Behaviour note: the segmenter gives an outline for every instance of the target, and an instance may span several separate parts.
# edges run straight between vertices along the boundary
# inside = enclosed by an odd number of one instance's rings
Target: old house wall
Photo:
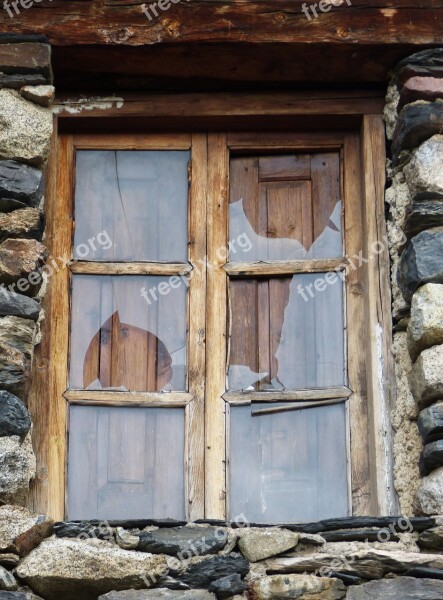
[[[217,522],[192,524],[154,521],[86,523],[57,523],[26,508],[29,483],[35,475],[35,461],[31,441],[32,422],[26,406],[33,349],[40,339],[41,299],[45,286],[43,274],[47,255],[43,231],[44,173],[52,131],[50,48],[43,38],[0,38],[0,243],[0,508],[0,599],[94,600],[100,596],[109,600],[156,599],[214,600],[224,598],[266,600],[290,598],[336,600],[443,599],[443,184],[443,50],[421,52],[400,63],[389,86],[386,109],[387,135],[392,152],[388,167],[389,186],[386,193],[392,271],[394,346],[397,375],[397,399],[391,417],[395,431],[394,450],[396,488],[400,499],[402,517],[338,519],[308,524],[277,527],[253,526],[240,514],[234,523]]]

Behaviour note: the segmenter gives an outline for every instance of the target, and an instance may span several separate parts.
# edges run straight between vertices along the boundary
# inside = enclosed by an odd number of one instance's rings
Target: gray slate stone
[[[7,316],[15,316],[36,321],[38,320],[40,312],[40,303],[34,299],[27,296],[9,291],[4,287],[0,286],[0,317]]]
[[[428,283],[443,283],[443,227],[437,227],[420,233],[411,240],[402,254],[400,259],[398,271],[398,283],[404,298],[408,302],[410,302],[413,294],[419,286]]]
[[[175,528],[166,528],[148,532],[141,532],[139,535],[138,551],[147,552],[155,554],[167,554],[176,556],[181,553],[184,553],[186,559],[190,556],[200,556],[208,554],[213,554],[223,549],[227,541],[227,533],[222,529],[210,527],[177,527]]]
[[[423,548],[427,550],[437,550],[441,551],[443,548],[443,526],[439,524],[439,526],[432,528],[421,533],[417,542],[420,548]],[[443,578],[442,576],[437,578]],[[443,571],[440,572],[443,574]]]
[[[348,588],[347,600],[442,600],[443,596],[443,581],[428,579],[417,579],[409,577],[399,577],[397,578],[370,582],[359,586],[353,586]]]
[[[396,127],[394,131],[392,145],[393,161],[394,165],[398,164],[398,156],[402,150],[410,150],[420,145],[421,143],[434,135],[443,133],[443,102],[435,102],[423,104],[405,106],[399,115]]]
[[[426,445],[423,449],[420,459],[420,472],[422,476],[426,476],[434,470],[442,466],[443,466],[443,440],[439,440],[430,443]]]
[[[443,439],[443,402],[438,402],[420,412],[418,420],[418,427],[424,443],[426,444],[439,439]]]
[[[0,591],[0,600],[43,600],[41,597],[36,595],[31,592],[17,591]]]
[[[44,183],[42,171],[34,167],[11,160],[0,160],[0,198],[10,198],[21,202],[28,206],[37,207],[42,199],[44,188]]]
[[[414,202],[406,211],[406,219],[404,227],[405,232],[409,239],[424,230],[440,226],[443,226],[443,202],[440,200],[422,200]]]
[[[242,579],[245,577],[249,570],[249,564],[241,555],[230,555],[228,556],[221,556],[206,558],[196,564],[191,564],[184,574],[177,576],[177,579],[185,583],[191,588],[198,588],[208,589],[211,584],[215,581],[231,575],[239,574]]]
[[[27,434],[31,426],[31,419],[27,409],[21,400],[12,394],[4,390],[0,392],[0,437],[16,435],[22,438]]]
[[[0,567],[0,590],[5,591],[14,591],[18,589],[18,585],[16,580],[10,571],[6,570],[4,567]]]
[[[235,574],[220,579],[213,582],[209,587],[209,592],[215,593],[218,599],[225,599],[233,596],[237,594],[241,594],[245,591],[246,587],[241,578],[239,574]]]
[[[98,600],[215,600],[215,595],[204,590],[197,590],[181,591],[157,588],[153,590],[140,590],[112,591],[107,594],[100,596]]]
[[[0,88],[16,89],[17,90],[24,86],[30,85],[35,86],[43,85],[48,83],[48,78],[43,75],[39,74],[13,74],[9,75],[5,74],[0,74]]]

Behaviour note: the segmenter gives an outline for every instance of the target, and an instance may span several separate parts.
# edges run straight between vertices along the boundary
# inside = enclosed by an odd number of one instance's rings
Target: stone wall
[[[52,82],[50,46],[40,37],[21,37],[2,34],[0,38],[0,503],[26,505],[30,480],[34,477],[36,463],[31,441],[31,419],[25,406],[30,382],[29,378],[34,348],[39,339],[39,323],[41,318],[40,299],[43,282],[42,268],[47,254],[42,242],[43,226],[44,169],[48,156],[52,132],[52,116],[50,107],[54,94]]]
[[[391,243],[394,331],[394,348],[397,377],[397,403],[392,416],[395,433],[394,448],[395,482],[403,514],[443,514],[443,508],[443,48],[420,52],[404,60],[397,66],[388,91],[385,117],[391,152],[388,168],[389,186],[386,193],[386,200],[389,206],[388,229]]]
[[[385,197],[389,208],[388,228],[391,246],[394,317],[394,349],[397,373],[397,400],[391,417],[395,431],[395,481],[404,517],[338,519],[300,525],[289,524],[276,527],[249,524],[242,515],[233,523],[216,522],[182,523],[166,521],[55,523],[44,515],[35,514],[26,508],[29,483],[36,470],[30,435],[32,426],[26,403],[33,350],[40,337],[40,302],[44,288],[43,266],[47,255],[43,235],[44,170],[52,132],[50,47],[42,38],[0,36],[0,579],[0,600],[148,600],[213,600],[222,599],[277,600],[296,598],[303,600],[443,600],[443,341],[443,134],[443,50],[425,51],[407,59],[397,67],[388,91],[385,115],[391,153],[388,168],[389,186]]]

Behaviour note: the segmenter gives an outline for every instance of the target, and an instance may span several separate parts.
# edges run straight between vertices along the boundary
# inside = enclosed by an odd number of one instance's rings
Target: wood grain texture
[[[336,388],[309,389],[301,390],[265,391],[248,391],[240,392],[228,391],[223,396],[224,400],[232,405],[250,404],[253,402],[280,402],[284,401],[293,402],[318,401],[337,398],[347,398],[352,394],[352,390],[345,386],[341,386]]]
[[[224,261],[222,254],[216,251],[227,247],[228,237],[227,227],[228,205],[228,153],[225,134],[215,134],[208,135],[208,188],[207,192],[208,210],[207,214],[208,260],[211,265],[207,278],[207,323],[206,330],[207,336],[206,387],[205,476],[206,486],[205,513],[208,518],[225,518],[226,483],[225,462],[225,410],[222,396],[226,390],[227,338],[227,276],[222,268]]]
[[[376,115],[366,115],[362,127],[362,158],[365,169],[364,176],[364,217],[367,229],[367,255],[371,257],[367,269],[368,283],[367,310],[367,334],[366,357],[368,368],[368,392],[371,399],[369,406],[369,416],[371,423],[370,463],[371,469],[371,478],[377,503],[378,514],[392,515],[398,513],[398,503],[392,478],[393,469],[392,458],[393,431],[388,418],[395,399],[395,380],[392,347],[391,327],[392,323],[391,306],[390,267],[384,209],[385,171],[383,161],[385,150],[385,137],[383,120]]]
[[[295,261],[276,261],[268,262],[264,261],[250,262],[228,263],[222,268],[232,277],[247,277],[280,275],[300,273],[312,273],[319,272],[336,271],[344,268],[347,263],[342,257],[338,259],[311,259]]]
[[[125,392],[108,390],[104,391],[90,390],[66,390],[63,395],[66,400],[71,404],[82,405],[107,406],[139,406],[162,407],[186,407],[193,398],[191,394],[184,392]]]
[[[162,275],[166,276],[179,275],[184,275],[191,272],[192,266],[188,263],[165,263],[155,262],[157,263],[143,262],[119,263],[79,261],[69,261],[69,268],[74,274],[95,275]]]

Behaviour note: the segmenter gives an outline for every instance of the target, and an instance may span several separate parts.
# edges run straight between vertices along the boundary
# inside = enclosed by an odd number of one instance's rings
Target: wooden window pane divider
[[[63,395],[69,404],[92,406],[128,406],[141,407],[141,406],[154,408],[163,407],[167,408],[176,407],[185,407],[192,401],[193,396],[186,392],[139,392],[104,390],[66,390]]]
[[[124,263],[112,262],[70,261],[68,265],[73,274],[101,275],[147,275],[170,276],[176,275],[178,276],[187,274],[191,272],[193,268],[190,263],[169,263],[147,262],[126,262]]]
[[[353,391],[346,386],[338,386],[340,387],[317,389],[289,390],[261,391],[228,391],[222,397],[229,405],[248,405],[254,402],[320,402],[324,400],[335,399],[347,399],[352,395]]]
[[[305,273],[336,271],[344,269],[348,263],[346,259],[342,257],[341,258],[288,261],[272,261],[268,262],[264,261],[250,262],[226,263],[223,268],[230,277],[243,277],[266,276]]]

